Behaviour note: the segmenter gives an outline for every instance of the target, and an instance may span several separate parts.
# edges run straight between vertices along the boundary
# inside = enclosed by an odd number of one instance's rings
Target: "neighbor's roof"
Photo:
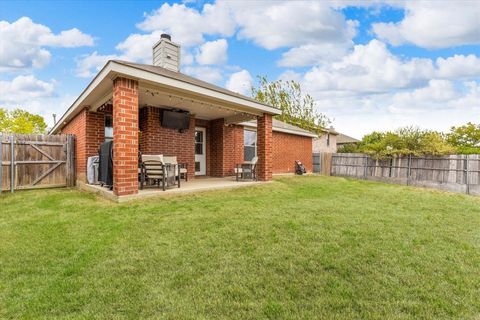
[[[341,133],[337,136],[337,144],[357,143],[360,142],[360,140],[354,138]]]
[[[314,138],[318,137],[318,135],[312,132],[305,130],[301,128],[281,121],[276,119],[273,119],[272,124],[272,130],[274,131],[287,133],[297,135],[310,137]],[[250,127],[256,127],[257,125],[256,121],[249,121],[245,122],[239,124],[245,126]]]
[[[245,112],[265,113],[276,115],[282,113],[279,109],[257,101],[253,99],[198,79],[186,75],[179,72],[171,71],[161,67],[151,65],[134,63],[118,60],[109,60],[74,102],[62,116],[50,131],[51,134],[57,132],[77,114],[84,106],[99,100],[101,98],[105,98],[106,92],[111,91],[112,79],[119,76],[125,76],[142,81],[154,83],[186,92],[202,95],[210,99],[216,99],[240,108]]]

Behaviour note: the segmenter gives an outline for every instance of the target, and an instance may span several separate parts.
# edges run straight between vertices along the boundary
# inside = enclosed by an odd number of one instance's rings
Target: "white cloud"
[[[80,77],[86,77],[84,78],[92,77],[105,65],[108,60],[113,60],[115,59],[124,60],[124,57],[115,55],[99,55],[96,51],[91,54],[83,57],[77,60],[76,75]]]
[[[344,15],[331,7],[331,3],[318,1],[269,1],[255,2],[249,1],[247,2],[227,2],[239,29],[237,37],[240,39],[249,40],[262,47],[269,50],[281,48],[290,48],[279,61],[279,65],[292,67],[312,65],[325,60],[329,60],[345,53],[353,44],[352,40],[356,33],[357,21],[346,20]]]
[[[11,81],[0,81],[0,102],[5,104],[14,103],[20,103],[28,101],[32,99],[39,98],[51,97],[54,95],[55,81],[46,82],[38,79],[31,75],[24,76],[23,74],[15,78]]]
[[[210,83],[219,83],[223,78],[221,70],[217,68],[205,66],[187,66],[182,69],[183,72],[194,77]]]
[[[154,44],[160,40],[161,31],[157,31],[150,34],[131,34],[123,41],[116,46],[116,49],[120,51],[122,56],[129,61],[135,62],[152,63],[152,48]]]
[[[310,43],[340,43],[351,41],[356,32],[356,23],[347,21],[341,13],[331,8],[327,2],[313,1],[304,1],[300,2],[290,1],[286,2],[268,1],[260,2],[228,2],[229,6],[233,12],[240,29],[238,34],[238,38],[252,40],[257,44],[267,49],[274,49],[284,47],[291,47],[304,45]]]
[[[232,36],[235,30],[235,24],[227,8],[223,3],[205,4],[201,12],[188,7],[183,4],[172,4],[164,3],[161,7],[150,14],[146,15],[145,20],[137,25],[141,30],[149,32],[160,31],[171,34],[174,41],[179,42],[181,45],[189,47],[204,43],[204,34],[224,36]]]
[[[329,64],[314,67],[304,75],[304,81],[309,91],[339,91],[355,93],[370,92],[384,92],[394,89],[405,88],[419,85],[428,81],[434,74],[434,67],[431,59],[423,59],[415,58],[405,61],[403,61],[389,52],[385,44],[377,40],[373,40],[365,45],[356,45],[351,53],[343,57],[340,61]]]
[[[408,43],[427,48],[443,48],[462,45],[473,44],[480,44],[480,2],[476,1],[463,2],[449,1],[407,1],[405,4],[405,15],[404,19],[397,23],[379,23],[373,24],[373,31],[379,38],[394,45],[400,45]]]
[[[227,62],[227,54],[228,44],[225,39],[218,39],[220,40],[211,41],[207,42],[200,46],[196,55],[195,58],[198,64],[202,65],[206,65],[223,64]]]
[[[0,71],[15,70],[34,67],[39,68],[43,67],[49,63],[52,54],[45,48],[50,47],[63,47],[68,48],[84,46],[92,46],[94,43],[92,36],[82,33],[79,29],[73,29],[62,31],[58,34],[54,34],[49,28],[43,25],[35,23],[28,17],[23,17],[12,23],[5,21],[0,21]]]
[[[451,57],[445,58],[439,58],[435,61],[438,68],[437,76],[442,78],[453,79],[457,78],[480,77],[480,58],[472,54],[466,56],[462,55],[455,55]]]
[[[226,88],[229,90],[245,95],[249,95],[252,85],[253,81],[252,77],[248,71],[246,70],[241,70],[241,71],[231,74],[229,78],[226,83]]]
[[[377,40],[372,40],[367,44],[354,46],[353,51],[332,63],[315,66],[305,73],[302,81],[308,91],[320,94],[339,94],[344,95],[349,94],[378,93],[388,92],[392,90],[410,88],[416,88],[426,85],[430,79],[458,80],[463,79],[474,79],[480,76],[480,59],[474,55],[457,55],[447,58],[439,58],[434,61],[426,58],[401,59],[390,52],[385,44]]]
[[[395,93],[392,98],[392,103],[389,107],[390,111],[402,113],[407,111],[414,112],[420,112],[426,109],[438,109],[438,107],[447,107],[448,102],[452,101],[460,97],[461,93],[456,90],[453,82],[448,80],[443,80],[433,79],[429,81],[427,86],[415,89],[411,91]]]
[[[322,44],[308,44],[293,48],[282,54],[282,58],[278,63],[279,66],[288,67],[299,67],[315,65],[322,61],[333,61],[345,55],[350,46],[351,45],[339,44],[326,43]]]

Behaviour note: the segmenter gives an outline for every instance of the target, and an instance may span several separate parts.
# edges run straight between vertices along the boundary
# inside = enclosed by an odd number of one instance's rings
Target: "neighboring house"
[[[247,97],[180,73],[180,46],[172,42],[169,35],[162,35],[160,40],[153,48],[153,65],[141,64],[115,60],[109,60],[87,87],[51,130],[50,134],[63,133],[76,135],[76,162],[77,182],[85,184],[87,158],[97,153],[100,144],[107,140],[113,140],[113,193],[118,196],[138,194],[138,152],[145,154],[160,154],[177,156],[179,162],[189,163],[188,177],[202,176],[222,177],[232,175],[235,165],[258,155],[257,174],[259,180],[270,181],[273,173],[293,172],[295,159],[304,162],[308,170],[312,171],[312,140],[315,135],[299,128],[275,121],[272,116],[280,114],[280,110]],[[165,123],[167,110],[189,112],[189,129],[171,129],[172,123]]]
[[[332,127],[329,129],[325,129],[323,133],[318,138],[314,139],[313,146],[313,153],[337,153],[338,148],[346,144],[355,144],[361,141],[354,138],[335,131]]]
[[[328,129],[324,129],[323,131],[318,137],[314,139],[313,146],[313,152],[316,153],[323,153],[321,152],[330,153],[335,153],[337,150],[337,138],[339,134],[340,133],[336,132],[332,127]]]
[[[339,134],[337,137],[337,147],[344,146],[342,145],[349,144],[356,144],[360,142],[360,140],[354,138],[346,135],[344,134],[339,133]]]

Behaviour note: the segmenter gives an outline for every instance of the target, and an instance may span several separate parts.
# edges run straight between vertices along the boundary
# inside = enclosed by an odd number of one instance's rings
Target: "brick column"
[[[263,116],[257,118],[257,150],[258,160],[257,169],[258,179],[262,181],[268,181],[272,179],[272,116],[268,114],[263,114]]]
[[[138,193],[138,118],[139,114],[138,99],[138,82],[134,80],[119,77],[114,80],[113,87],[113,130],[114,134],[113,147],[113,178],[114,182],[113,189],[114,194],[120,196]]]

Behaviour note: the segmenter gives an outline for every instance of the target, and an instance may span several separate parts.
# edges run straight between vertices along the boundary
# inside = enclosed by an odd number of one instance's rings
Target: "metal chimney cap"
[[[170,41],[171,41],[171,36],[168,34],[164,33],[162,34],[161,34],[160,38],[162,39],[166,39]]]

